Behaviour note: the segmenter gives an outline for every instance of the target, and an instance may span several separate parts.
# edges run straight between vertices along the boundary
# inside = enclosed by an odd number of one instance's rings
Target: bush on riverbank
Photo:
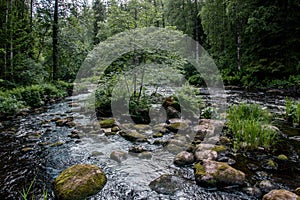
[[[59,81],[54,84],[47,83],[39,85],[34,85],[23,87],[19,87],[9,90],[4,91],[0,91],[0,113],[3,115],[14,115],[22,109],[27,107],[32,108],[38,107],[43,105],[47,103],[51,100],[67,96],[72,87],[72,84]]]
[[[240,103],[242,104],[232,106],[229,110],[228,119],[228,128],[232,131],[233,143],[234,149],[237,150],[242,148],[247,149],[255,149],[259,147],[263,147],[269,149],[275,142],[275,138],[277,134],[275,128],[271,124],[271,114],[266,110],[255,104],[248,104]]]
[[[286,111],[285,115],[286,119],[289,123],[293,123],[299,126],[300,126],[300,102],[295,101],[291,101],[293,100],[287,98],[286,101]]]

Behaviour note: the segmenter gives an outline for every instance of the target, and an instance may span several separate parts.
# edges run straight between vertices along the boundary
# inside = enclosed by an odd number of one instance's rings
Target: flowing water
[[[174,155],[156,145],[148,144],[142,144],[146,149],[152,152],[152,159],[144,159],[133,155],[121,163],[110,159],[110,153],[115,150],[121,150],[128,151],[134,144],[117,135],[107,136],[99,130],[95,130],[80,134],[80,139],[68,137],[75,128],[71,126],[56,126],[57,118],[64,118],[72,117],[77,122],[84,125],[92,124],[90,116],[80,113],[80,105],[71,104],[74,100],[80,102],[86,98],[86,93],[75,96],[69,97],[65,101],[45,107],[41,113],[34,113],[1,122],[0,127],[1,134],[0,143],[0,178],[0,193],[1,199],[20,199],[23,188],[28,188],[32,180],[35,180],[31,191],[37,200],[47,192],[48,199],[55,199],[52,189],[53,181],[61,171],[74,164],[85,163],[98,165],[105,171],[108,181],[104,188],[96,195],[88,199],[213,199],[257,199],[240,191],[229,188],[221,190],[214,188],[207,189],[196,185],[193,176],[193,171],[191,167],[176,167],[173,163]],[[282,113],[284,109],[284,96],[268,97],[263,93],[247,93],[239,91],[226,91],[227,102],[233,103],[243,101],[259,103],[267,107],[276,113]],[[160,194],[150,189],[149,182],[164,174],[172,174],[181,177],[174,190],[168,194]],[[297,139],[300,135],[298,130],[294,131],[289,137],[297,138],[290,144],[294,152],[295,160],[299,162],[299,143]],[[285,172],[280,178],[282,183],[289,182],[290,177]],[[203,98],[209,101],[209,97],[203,92]],[[294,172],[299,177],[299,169]],[[144,134],[152,134],[150,130]]]

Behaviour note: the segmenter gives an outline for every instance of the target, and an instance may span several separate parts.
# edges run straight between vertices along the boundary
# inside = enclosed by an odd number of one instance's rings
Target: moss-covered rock
[[[104,173],[98,166],[85,164],[77,164],[79,165],[74,165],[69,168],[65,170],[55,179],[54,184],[54,192],[57,198],[63,200],[79,200],[84,199],[89,196],[94,195],[102,189],[106,183],[107,179]]]
[[[218,152],[218,153],[223,152],[227,150],[227,147],[226,147],[222,145],[218,145],[214,146],[211,150]]]
[[[110,128],[114,126],[115,124],[115,119],[105,119],[101,121],[100,120],[99,124],[101,128]]]
[[[154,134],[153,137],[154,138],[156,138],[163,137],[163,133],[157,132],[159,133]]]
[[[300,200],[300,197],[294,193],[291,192],[283,189],[279,189],[281,190],[273,190],[263,196],[263,200]]]
[[[245,174],[242,172],[232,167],[225,163],[208,160],[204,160],[203,163],[204,164],[196,163],[194,166],[195,179],[197,183],[198,184],[204,186],[221,186],[236,185],[240,185],[244,184],[245,178]]]
[[[280,156],[279,154],[277,158],[280,160],[281,160],[285,161],[289,159],[288,158],[286,155],[282,154],[280,154]]]
[[[140,132],[134,131],[120,131],[119,134],[127,140],[129,141],[136,142],[147,142],[147,137],[145,135],[138,133]]]

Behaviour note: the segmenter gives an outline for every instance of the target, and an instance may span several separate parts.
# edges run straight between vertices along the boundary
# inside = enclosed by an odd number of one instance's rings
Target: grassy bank
[[[9,90],[0,91],[0,115],[1,117],[14,115],[21,111],[22,109],[27,108],[34,108],[39,107],[45,105],[51,101],[59,99],[68,95],[72,89],[72,84],[60,81],[53,83],[48,83],[23,87],[19,87]]]

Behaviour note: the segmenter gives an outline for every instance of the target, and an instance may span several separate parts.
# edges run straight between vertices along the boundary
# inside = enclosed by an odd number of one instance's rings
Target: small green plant
[[[271,114],[266,110],[262,109],[259,105],[253,104],[246,104],[242,103],[242,104],[232,106],[229,110],[228,119],[228,126],[232,133],[234,142],[233,143],[234,150],[236,151],[241,148],[246,149],[255,149],[259,147],[263,147],[269,150],[275,142],[275,138],[277,134],[270,124],[271,122]]]
[[[35,182],[36,176],[31,182],[28,188],[26,190],[24,187],[20,193],[21,197],[22,200],[30,200],[30,199],[34,200],[35,198],[36,197],[32,194],[29,193],[32,193],[33,186]],[[43,190],[42,198],[43,200],[47,200],[48,198],[48,194],[47,190]],[[31,199],[30,197],[31,195]]]
[[[201,113],[200,118],[203,119],[216,119],[220,118],[219,114],[217,112],[216,108],[208,106],[208,107],[205,108],[201,110]]]
[[[31,198],[29,198],[31,190],[32,190],[33,185],[35,181],[35,177],[31,182],[28,188],[28,189],[23,188],[22,192],[20,192],[21,196],[23,200],[28,200]],[[31,199],[35,199],[34,198],[34,197],[33,195]]]

